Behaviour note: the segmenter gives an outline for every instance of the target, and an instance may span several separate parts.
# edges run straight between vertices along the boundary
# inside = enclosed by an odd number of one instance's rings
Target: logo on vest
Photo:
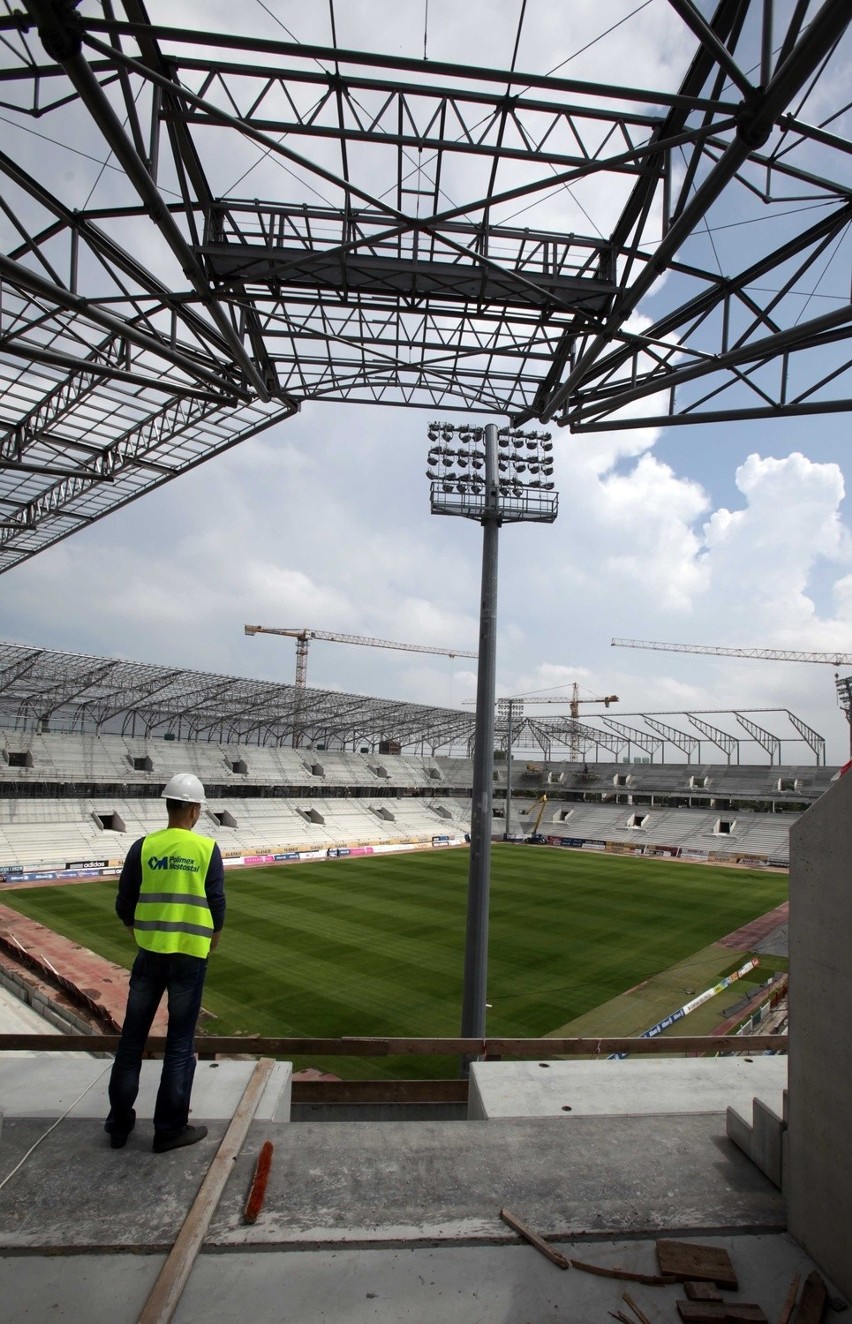
[[[152,870],[169,870],[197,873],[199,869],[198,862],[190,858],[177,856],[176,855],[159,857],[153,855],[147,860],[148,867]]]

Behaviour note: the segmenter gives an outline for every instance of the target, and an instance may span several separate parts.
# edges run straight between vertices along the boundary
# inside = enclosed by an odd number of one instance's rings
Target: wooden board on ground
[[[660,1272],[682,1280],[713,1282],[719,1287],[738,1288],[738,1279],[729,1255],[725,1248],[711,1247],[670,1240],[657,1240],[656,1247]]]
[[[678,1300],[676,1304],[679,1313],[684,1324],[769,1324],[768,1318],[762,1308],[757,1303],[743,1303],[722,1301],[718,1302],[687,1300]]]
[[[723,1299],[720,1293],[716,1289],[715,1284],[711,1282],[696,1282],[686,1280],[683,1284],[686,1295],[690,1300],[695,1300],[721,1302]]]
[[[274,1059],[261,1059],[255,1066],[223,1139],[139,1317],[136,1324],[170,1324],[218,1203],[275,1064]]]
[[[797,1310],[793,1318],[793,1324],[819,1324],[822,1319],[827,1299],[827,1288],[822,1276],[814,1269],[806,1278]]]
[[[541,1237],[526,1226],[520,1219],[507,1209],[503,1207],[500,1211],[500,1218],[523,1238],[561,1269],[566,1270],[570,1267],[570,1262],[566,1257],[547,1244]]]
[[[796,1273],[791,1281],[779,1319],[777,1324],[790,1324],[797,1297],[800,1280],[800,1275]]]

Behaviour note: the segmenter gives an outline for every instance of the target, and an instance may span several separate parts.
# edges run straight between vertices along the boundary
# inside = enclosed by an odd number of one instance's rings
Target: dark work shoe
[[[187,1124],[182,1130],[171,1136],[155,1136],[152,1147],[154,1153],[166,1152],[173,1149],[194,1144],[205,1138],[208,1133],[207,1127],[202,1125],[195,1126]]]
[[[110,1137],[111,1148],[116,1149],[123,1148],[126,1144],[128,1137],[135,1127],[136,1112],[133,1111],[129,1126],[123,1127],[119,1127],[117,1123],[110,1118],[105,1122],[104,1129]]]

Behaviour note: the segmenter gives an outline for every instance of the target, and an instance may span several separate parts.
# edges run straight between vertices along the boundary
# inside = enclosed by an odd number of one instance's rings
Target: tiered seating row
[[[456,802],[410,798],[356,799],[343,798],[323,799],[244,798],[228,796],[209,800],[198,829],[216,838],[223,852],[230,855],[261,854],[282,850],[389,843],[405,840],[431,841],[433,835],[460,835],[469,830],[469,806]],[[160,799],[98,799],[22,800],[0,799],[0,866],[60,868],[90,860],[122,860],[131,842],[163,827],[163,807]],[[106,818],[124,828],[104,830],[98,823]],[[225,814],[236,826],[224,825],[218,816]]]

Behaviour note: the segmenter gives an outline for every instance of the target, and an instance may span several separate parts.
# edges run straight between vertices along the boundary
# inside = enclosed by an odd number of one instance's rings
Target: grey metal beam
[[[824,766],[826,757],[826,743],[824,738],[800,718],[788,710],[787,715],[792,724],[815,754],[817,766]]]
[[[759,745],[769,753],[770,765],[781,762],[781,742],[779,738],[741,713],[735,711],[734,715],[737,720]]]
[[[775,122],[834,45],[852,19],[847,0],[825,0],[821,8],[766,88],[760,91],[751,104],[743,103],[738,134],[709,173],[656,248],[654,256],[630,288],[624,291],[606,325],[604,332],[595,338],[562,384],[543,405],[540,415],[543,421],[550,420],[588,376],[597,360],[607,347],[612,330],[623,323],[658,278],[688,236],[752,152],[764,143]]]
[[[161,196],[144,163],[126,134],[100,84],[82,54],[82,41],[75,25],[66,21],[58,38],[55,33],[58,11],[46,0],[24,0],[38,27],[47,51],[61,64],[110,148],[125,171],[199,297],[258,397],[267,403],[271,397],[270,385],[263,380],[228,318],[214,297],[203,270],[168,209],[163,204]]]
[[[729,765],[732,753],[736,755],[736,762],[739,763],[739,739],[725,732],[720,728],[702,720],[692,713],[685,713],[689,720],[704,736],[719,747],[726,756]]]
[[[692,763],[693,755],[697,753],[700,760],[700,740],[696,737],[657,720],[646,714],[640,714],[647,725],[668,741],[687,754],[687,763]]]

